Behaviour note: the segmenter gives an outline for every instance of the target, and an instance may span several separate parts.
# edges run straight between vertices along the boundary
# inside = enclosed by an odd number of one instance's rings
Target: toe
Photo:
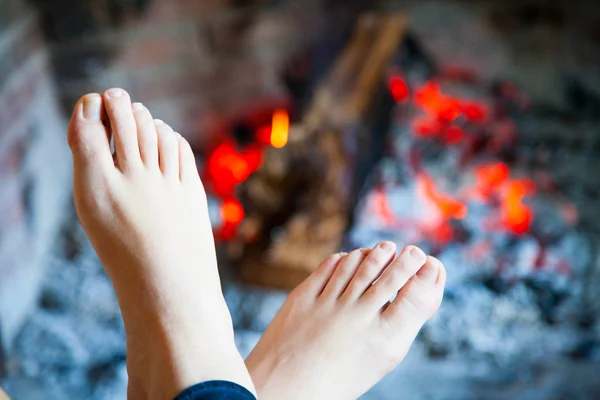
[[[403,324],[409,321],[415,321],[420,326],[437,312],[442,300],[446,277],[446,272],[442,263],[433,257],[429,256],[424,266],[407,283],[400,291],[396,297],[387,307],[383,312],[382,317],[389,321],[402,321]]]
[[[115,146],[116,155],[119,167],[124,171],[131,168],[141,165],[140,151],[138,146],[137,129],[129,95],[127,92],[121,89],[112,89],[104,92],[104,99],[106,111],[109,119]]]
[[[359,298],[371,285],[377,278],[379,278],[384,270],[393,259],[397,248],[393,242],[385,241],[378,244],[371,250],[358,268],[343,296],[353,300]]]
[[[378,309],[387,303],[426,262],[426,256],[422,250],[414,246],[407,246],[385,271],[377,281],[365,293],[360,299]]]
[[[179,168],[180,180],[183,182],[190,180],[199,180],[199,176],[197,167],[195,157],[192,150],[190,145],[186,139],[179,134],[177,134],[178,139],[179,151]]]
[[[327,283],[321,295],[322,297],[330,299],[338,299],[340,296],[347,287],[352,277],[355,273],[359,266],[371,251],[368,249],[358,249],[353,251],[343,258],[335,269],[331,277]]]
[[[134,103],[132,107],[137,129],[137,138],[139,146],[139,150],[141,158],[145,165],[149,167],[158,167],[158,142],[157,131],[151,114],[147,108],[141,103]]]
[[[72,152],[75,166],[75,173],[79,173],[83,170],[101,170],[114,169],[114,165],[110,147],[110,136],[107,128],[103,125],[102,120],[106,117],[102,98],[99,94],[88,94],[80,99],[76,105],[69,125],[68,134],[68,142]]]
[[[321,263],[318,267],[299,287],[303,290],[309,291],[315,297],[322,293],[327,283],[330,279],[339,263],[348,253],[337,253],[330,256]]]
[[[179,151],[178,138],[171,127],[160,120],[154,120],[157,132],[158,132],[158,146],[159,162],[160,168],[164,176],[171,178],[179,179]]]

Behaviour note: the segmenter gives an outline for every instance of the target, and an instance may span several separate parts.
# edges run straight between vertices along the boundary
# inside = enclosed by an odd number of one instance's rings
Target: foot
[[[69,128],[68,137],[74,160],[74,200],[78,216],[114,286],[123,316],[127,337],[127,363],[129,378],[129,398],[173,398],[182,390],[199,382],[211,380],[228,380],[239,384],[254,392],[253,385],[241,357],[234,344],[232,322],[221,291],[214,244],[204,190],[197,171],[194,156],[187,141],[161,121],[153,119],[148,109],[138,103],[132,105],[128,93],[119,89],[112,89],[103,94],[87,94],[76,105]],[[113,159],[110,145],[111,137],[116,151]]]
[[[310,277],[291,293],[256,347],[247,359],[246,363],[261,399],[308,399],[349,400],[361,396],[403,360],[421,327],[438,309],[442,299],[446,276],[445,268],[436,258],[428,257],[418,248],[409,245],[394,261],[396,246],[390,242],[382,242],[371,250],[363,249],[328,257]]]

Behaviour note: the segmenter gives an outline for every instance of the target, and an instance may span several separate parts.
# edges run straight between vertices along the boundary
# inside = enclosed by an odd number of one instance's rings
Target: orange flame
[[[243,221],[245,215],[244,210],[240,203],[235,200],[227,200],[222,204],[221,209],[221,216],[226,224],[234,224],[236,225]]]
[[[282,148],[286,145],[288,141],[289,131],[289,117],[288,113],[284,110],[278,110],[273,113],[272,126],[270,140],[271,145],[275,148]]]
[[[505,227],[514,234],[521,235],[525,233],[529,230],[533,217],[533,211],[523,203],[524,196],[535,193],[535,187],[532,181],[524,179],[520,180],[509,181],[506,185],[501,197],[501,210],[502,222]]]
[[[497,162],[497,163],[479,166],[475,168],[475,177],[477,182],[478,190],[483,196],[487,197],[491,196],[493,192],[498,190],[502,184],[506,182],[510,173],[510,169],[505,163]]]
[[[215,193],[222,198],[233,197],[236,186],[244,181],[254,172],[259,168],[262,160],[262,151],[259,146],[250,146],[242,151],[238,151],[235,144],[231,141],[224,141],[212,152],[207,161],[206,168],[207,179]]]
[[[467,215],[467,208],[465,204],[457,200],[446,194],[442,193],[435,187],[435,182],[426,174],[422,173],[417,176],[417,187],[421,197],[433,203],[445,219],[453,218],[456,219],[464,219]]]
[[[458,125],[452,125],[452,122],[456,120],[461,116],[468,121],[474,123],[482,123],[488,120],[489,111],[487,106],[478,101],[472,101],[450,96],[442,93],[440,85],[437,81],[432,80],[426,83],[416,91],[414,98],[416,106],[422,110],[426,114],[415,117],[412,126],[414,134],[423,138],[443,137],[447,144],[456,144],[462,141],[464,134],[463,130]]]
[[[439,119],[445,121],[454,121],[461,113],[461,108],[459,100],[443,94],[438,83],[434,81],[428,82],[415,93],[415,103],[427,113],[435,116]]]

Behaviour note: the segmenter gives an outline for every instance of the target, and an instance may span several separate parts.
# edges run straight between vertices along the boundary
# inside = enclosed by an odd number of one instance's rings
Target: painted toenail
[[[143,104],[138,102],[132,104],[132,108],[137,111],[143,110],[144,108]]]
[[[380,248],[384,250],[392,250],[394,246],[393,243],[385,241],[380,244]]]
[[[84,99],[83,104],[83,117],[86,119],[99,121],[101,118],[101,98],[97,95],[93,96],[88,96]]]
[[[434,283],[436,282],[438,277],[439,271],[438,265],[435,263],[427,263],[426,265],[419,270],[418,275],[420,278],[426,282],[430,283]]]
[[[115,98],[122,97],[123,95],[123,91],[120,89],[114,89],[112,90],[111,90],[107,93],[110,98]]]
[[[421,263],[425,262],[426,258],[426,256],[422,250],[417,247],[413,247],[410,251],[410,254],[413,259],[418,262]]]

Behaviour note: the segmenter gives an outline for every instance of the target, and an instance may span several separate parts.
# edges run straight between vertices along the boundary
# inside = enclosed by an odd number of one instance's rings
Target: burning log
[[[270,149],[264,154],[263,167],[243,184],[240,199],[245,206],[246,217],[240,225],[238,238],[230,244],[232,253],[238,256],[242,279],[249,283],[279,288],[293,288],[311,273],[325,257],[339,250],[350,222],[353,210],[369,168],[383,151],[383,136],[389,123],[393,100],[385,87],[386,68],[397,51],[404,36],[407,20],[404,15],[386,15],[366,14],[358,21],[354,36],[339,57],[329,75],[319,87],[300,124],[291,128],[288,144],[281,149]]]

